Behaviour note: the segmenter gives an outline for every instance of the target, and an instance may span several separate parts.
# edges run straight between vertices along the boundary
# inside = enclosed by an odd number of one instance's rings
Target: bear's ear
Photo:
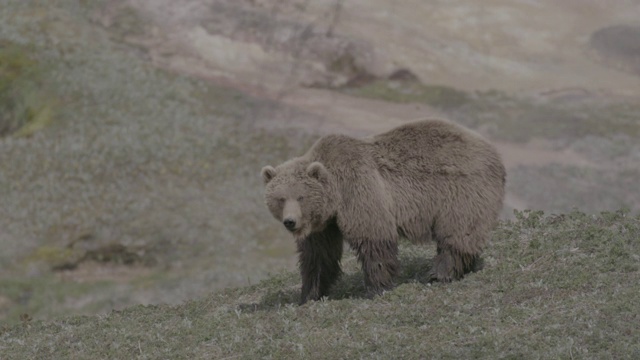
[[[329,174],[327,170],[322,163],[318,162],[312,162],[307,168],[307,174],[311,177],[315,178],[321,182],[325,182],[328,180]]]
[[[263,179],[264,184],[267,185],[276,174],[276,169],[271,166],[266,166],[262,168],[261,175]]]

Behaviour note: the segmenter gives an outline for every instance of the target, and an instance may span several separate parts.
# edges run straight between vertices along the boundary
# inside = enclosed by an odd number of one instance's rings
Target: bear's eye
[[[298,202],[302,201],[304,198],[303,196],[299,196],[297,199]]]
[[[277,199],[278,203],[283,204],[285,202],[285,198],[279,198]]]

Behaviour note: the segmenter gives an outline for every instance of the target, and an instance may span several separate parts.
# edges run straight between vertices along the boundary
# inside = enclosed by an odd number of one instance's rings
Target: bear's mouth
[[[290,230],[288,231],[296,238],[303,238],[307,236],[308,235],[306,232],[304,227],[299,227],[301,228],[298,228]]]
[[[294,235],[300,234],[302,232],[302,228],[296,228],[294,229],[288,229],[288,231]]]

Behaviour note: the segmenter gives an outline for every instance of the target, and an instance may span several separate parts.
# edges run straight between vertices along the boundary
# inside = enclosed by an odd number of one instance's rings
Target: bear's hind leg
[[[477,271],[482,266],[480,256],[482,248],[488,237],[489,232],[477,227],[472,231],[461,234],[448,235],[444,236],[437,229],[435,233],[435,239],[437,243],[437,254],[434,258],[430,276],[431,281],[449,282],[453,280],[460,280],[466,273]]]
[[[300,303],[301,305],[310,300],[318,300],[327,294],[330,288],[340,276],[342,272],[340,264],[343,248],[343,243],[341,235],[334,227],[333,229],[326,229],[322,232],[312,234],[304,240],[298,242],[299,264],[302,281],[302,286]]]
[[[433,260],[433,265],[430,274],[430,281],[449,282],[460,279],[467,273],[476,271],[479,263],[479,254],[468,253],[459,250],[451,246],[440,246],[440,243],[438,246],[438,253]]]
[[[375,295],[380,294],[385,290],[390,290],[394,287],[393,278],[398,274],[399,266],[397,257],[398,251],[397,239],[386,241],[362,241],[352,246],[357,253],[360,262],[364,273],[366,286],[370,295]]]

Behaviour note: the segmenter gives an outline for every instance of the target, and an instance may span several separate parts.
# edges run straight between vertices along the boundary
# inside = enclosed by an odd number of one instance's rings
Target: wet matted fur
[[[330,135],[320,138],[303,156],[292,159],[276,167],[266,166],[261,171],[266,188],[265,195],[266,203],[273,216],[284,224],[297,241],[302,286],[301,303],[322,298],[341,274],[340,263],[343,241],[347,242],[356,253],[364,271],[367,288],[374,294],[393,288],[393,279],[398,270],[398,240],[401,235],[420,244],[434,239],[438,247],[431,272],[431,279],[446,282],[461,278],[476,267],[481,252],[502,208],[506,173],[499,154],[493,146],[477,134],[460,126],[441,120],[424,120],[403,125],[388,132],[364,139],[358,139],[343,135]]]

